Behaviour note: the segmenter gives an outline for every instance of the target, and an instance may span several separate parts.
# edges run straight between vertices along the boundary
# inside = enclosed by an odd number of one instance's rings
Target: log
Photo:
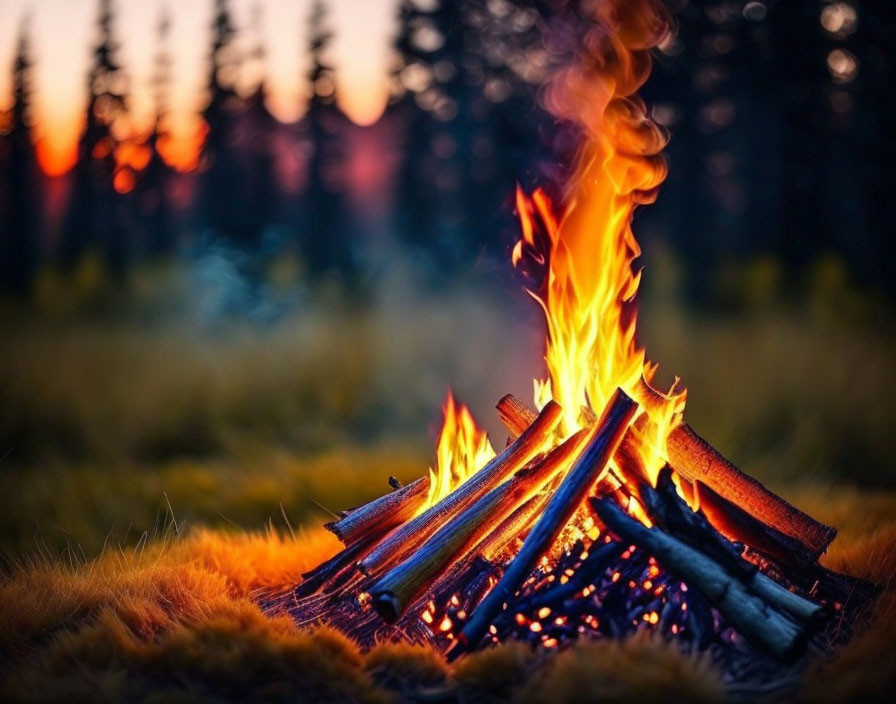
[[[412,518],[426,500],[430,484],[430,477],[422,477],[407,485],[398,488],[350,512],[344,517],[337,521],[325,524],[326,528],[333,532],[344,544],[349,545],[371,534],[379,536]],[[391,486],[396,486],[390,481]]]
[[[518,472],[508,481],[494,489],[440,528],[416,551],[405,560],[390,570],[370,588],[373,608],[389,623],[394,623],[402,614],[410,603],[451,565],[452,561],[460,559],[489,533],[489,529],[500,523],[533,497],[560,473],[580,450],[586,438],[586,431],[579,431],[534,464]]]
[[[697,549],[657,528],[648,528],[627,514],[611,499],[594,498],[589,502],[608,527],[624,541],[639,546],[654,556],[658,563],[684,581],[690,588],[698,590],[727,620],[741,634],[757,647],[783,662],[791,662],[806,642],[807,630],[772,607],[756,594],[752,593],[742,581],[728,572],[723,566]]]
[[[477,552],[486,560],[490,562],[497,562],[507,548],[513,541],[524,538],[531,526],[533,520],[547,501],[547,494],[531,498],[503,521],[487,536],[476,547]]]
[[[550,500],[517,555],[495,587],[478,606],[456,640],[448,657],[455,658],[467,649],[476,647],[503,606],[513,596],[542,555],[548,551],[567,522],[576,511],[591,488],[606,470],[607,465],[633,418],[639,405],[618,388],[607,405],[599,422],[591,432],[587,445]]]
[[[813,560],[817,560],[836,536],[836,530],[817,521],[799,510],[738,469],[685,423],[672,430],[667,440],[667,458],[677,472],[690,482],[699,481],[722,497],[735,504],[775,530],[799,541],[805,546]],[[501,399],[497,406],[499,415],[511,434],[532,415],[532,410],[516,397],[509,395]],[[617,465],[625,471],[625,459],[621,456]]]
[[[645,485],[641,490],[649,515],[664,531],[693,547],[717,562],[733,576],[737,578],[767,603],[801,623],[814,626],[820,622],[826,613],[822,606],[791,592],[758,570],[757,566],[743,558],[743,545],[737,546],[730,542],[713,527],[701,510],[693,511],[677,493],[672,478],[672,470],[668,465],[659,473],[656,489]]]
[[[698,435],[685,423],[672,430],[667,440],[667,457],[672,466],[687,479],[693,482],[699,481],[726,499],[769,526],[799,541],[805,545],[813,559],[817,559],[826,549],[836,536],[836,529],[818,522],[769,490],[759,482],[744,473],[726,459],[705,440]]]
[[[534,421],[536,414],[527,404],[512,394],[507,394],[499,400],[496,406],[500,420],[505,426],[513,439],[522,434],[529,425]]]
[[[721,533],[730,539],[739,541],[785,565],[797,569],[805,569],[815,563],[814,557],[802,542],[763,523],[737,505],[720,495],[698,479],[694,484],[697,503],[711,524]]]
[[[439,527],[470,506],[522,467],[543,449],[560,419],[561,407],[554,402],[549,402],[528,429],[512,444],[442,500],[395,530],[357,564],[364,575],[372,575],[401,560],[431,536]]]

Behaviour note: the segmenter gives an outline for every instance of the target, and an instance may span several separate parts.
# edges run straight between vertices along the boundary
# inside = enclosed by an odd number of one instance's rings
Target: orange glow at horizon
[[[48,175],[59,176],[71,168],[77,158],[77,142],[83,125],[86,96],[85,79],[89,64],[97,11],[97,0],[0,0],[0,109],[5,109],[10,101],[12,63],[21,19],[28,14],[34,67],[33,114],[36,149],[40,165]],[[139,141],[150,129],[155,115],[150,83],[156,49],[153,29],[162,7],[170,13],[172,27],[167,46],[172,60],[171,73],[169,136],[160,143],[161,154],[172,167],[185,172],[196,167],[203,136],[200,114],[204,103],[212,0],[197,0],[186,3],[116,0],[114,29],[120,46],[117,56],[130,80],[129,101],[132,137]],[[334,35],[329,58],[336,71],[339,105],[349,118],[361,125],[372,124],[381,115],[388,99],[388,70],[391,54],[390,39],[395,29],[397,0],[329,0],[330,22]],[[260,43],[266,52],[262,62],[247,59],[239,89],[248,90],[264,76],[268,107],[278,120],[288,123],[297,120],[304,112],[307,38],[305,28],[311,0],[264,0],[260,27],[253,26],[253,0],[231,0],[232,17],[238,32],[237,48],[248,55]]]

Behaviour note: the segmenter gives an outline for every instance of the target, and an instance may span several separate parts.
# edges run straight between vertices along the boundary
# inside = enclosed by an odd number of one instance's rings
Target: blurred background
[[[518,231],[513,210],[514,186],[559,188],[577,137],[540,107],[540,85],[574,48],[577,7],[562,0],[158,0],[0,0],[0,375],[0,551],[9,556],[37,548],[93,555],[106,544],[133,544],[168,518],[229,528],[306,523],[384,492],[388,474],[411,480],[427,470],[449,385],[501,447],[505,438],[491,406],[507,391],[530,399],[533,376],[543,375],[541,314],[508,262]],[[656,52],[654,71],[643,91],[654,119],[669,130],[669,175],[656,203],[636,212],[634,228],[644,250],[640,337],[665,376],[680,375],[689,389],[688,420],[748,472],[782,491],[803,483],[896,485],[886,438],[892,437],[895,353],[891,306],[896,289],[893,209],[887,200],[896,148],[892,119],[894,22],[885,0],[669,0],[678,31]]]

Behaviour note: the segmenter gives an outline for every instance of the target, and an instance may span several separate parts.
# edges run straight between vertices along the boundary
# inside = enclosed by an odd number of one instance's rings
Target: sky
[[[72,164],[86,100],[85,78],[94,41],[98,0],[0,0],[0,106],[7,107],[11,98],[11,72],[20,22],[29,12],[34,64],[34,119],[41,163],[48,172],[60,173]],[[117,0],[115,29],[120,45],[118,58],[128,72],[134,130],[148,131],[154,116],[149,84],[156,49],[155,28],[162,12],[166,10],[172,22],[168,48],[173,61],[170,129],[173,139],[169,156],[179,167],[188,168],[194,160],[206,77],[213,0]],[[372,123],[381,114],[387,98],[390,39],[395,30],[397,0],[329,0],[330,23],[335,35],[330,58],[336,69],[340,104],[349,117],[360,124]],[[267,52],[264,71],[268,79],[268,106],[283,121],[293,121],[303,113],[306,29],[311,0],[231,0],[233,19],[248,50],[255,42],[253,7],[261,8],[260,34]]]

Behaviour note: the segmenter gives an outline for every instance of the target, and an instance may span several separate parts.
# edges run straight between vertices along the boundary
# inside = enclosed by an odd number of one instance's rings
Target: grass
[[[420,647],[381,645],[364,654],[345,638],[329,630],[301,631],[287,618],[264,616],[252,598],[257,589],[295,584],[302,572],[339,548],[335,539],[323,529],[306,529],[293,536],[275,531],[226,533],[199,528],[176,535],[171,523],[135,549],[108,548],[94,560],[66,562],[39,556],[20,561],[0,583],[0,694],[5,701],[219,701],[223,700],[389,702],[426,690],[442,692],[442,701],[593,702],[620,701],[718,701],[725,698],[719,675],[702,659],[685,656],[668,644],[640,636],[620,643],[581,644],[554,657],[510,643],[448,665],[436,653]],[[810,667],[797,701],[886,701],[896,681],[892,655],[896,652],[896,495],[851,491],[838,493],[835,501],[818,492],[798,496],[821,520],[834,521],[842,532],[825,561],[829,566],[878,580],[886,589],[870,619],[851,642]]]

